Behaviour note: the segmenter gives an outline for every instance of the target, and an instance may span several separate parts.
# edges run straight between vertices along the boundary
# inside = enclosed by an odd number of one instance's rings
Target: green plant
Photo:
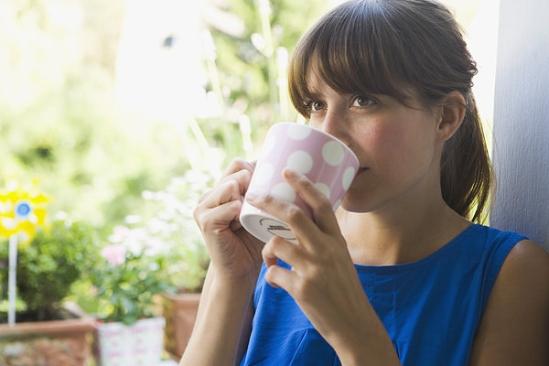
[[[187,46],[186,39],[196,39],[198,34],[161,34],[175,42],[172,48],[163,47],[161,38],[150,49],[140,48],[129,59],[134,60],[147,53],[153,60],[164,60],[174,67],[173,83],[190,84],[189,80],[176,76],[186,66],[173,58],[180,53],[204,69],[205,78],[197,87],[209,96],[194,118],[165,118],[165,108],[157,108],[158,115],[146,121],[121,114],[113,96],[118,93],[120,78],[117,62],[120,58],[126,13],[132,5],[104,0],[81,1],[3,0],[0,41],[9,56],[0,62],[2,81],[0,104],[0,186],[12,179],[26,180],[30,177],[39,179],[47,192],[56,197],[50,209],[66,211],[73,217],[93,224],[107,234],[131,212],[140,213],[143,207],[140,194],[144,189],[157,190],[165,186],[171,177],[207,162],[208,169],[219,169],[237,156],[253,157],[254,142],[262,137],[272,122],[279,120],[293,120],[296,115],[289,104],[285,82],[287,54],[301,33],[326,7],[326,0],[302,2],[291,0],[251,0],[204,1],[205,11],[212,12],[205,25],[211,35],[210,45],[208,53]],[[166,100],[177,94],[175,110],[194,110],[194,104],[168,87],[162,87],[156,93]],[[150,22],[150,16],[141,18],[150,34],[173,30]],[[153,63],[142,74],[157,77],[164,63]],[[210,147],[214,147],[224,154],[217,159],[207,155]],[[182,2],[177,7],[197,8],[193,2]],[[171,5],[149,5],[160,10]],[[166,19],[152,16],[163,24]]]
[[[192,213],[200,198],[212,185],[216,177],[213,173],[200,170],[189,170],[183,175],[171,180],[170,184],[163,190],[156,192],[144,191],[143,196],[147,203],[144,215],[140,220],[144,224],[140,227],[149,238],[148,243],[150,249],[165,256],[166,260],[166,270],[168,274],[169,281],[173,288],[180,292],[199,292],[202,287],[209,259],[201,234],[194,220]]]
[[[213,173],[200,170],[189,170],[181,177],[173,178],[168,186],[160,191],[146,191],[142,193],[145,208],[141,214],[127,216],[125,225],[116,226],[109,237],[108,243],[101,251],[101,258],[92,271],[91,281],[78,281],[73,288],[73,299],[86,311],[95,314],[101,319],[108,321],[119,321],[130,324],[139,319],[156,315],[156,295],[165,292],[197,292],[201,290],[209,261],[208,255],[199,230],[192,216],[194,206],[216,178]]]
[[[144,250],[131,251],[126,244],[118,243],[111,243],[103,248],[101,253],[103,258],[96,265],[91,274],[91,283],[93,284],[97,301],[97,316],[104,321],[118,321],[127,324],[131,324],[140,319],[154,316],[157,312],[155,310],[155,303],[156,295],[168,290],[169,286],[166,279],[165,264],[165,257],[158,255],[150,255]]]
[[[39,231],[37,235],[30,243],[20,246],[18,255],[17,276],[17,294],[24,304],[25,312],[21,315],[21,319],[41,321],[58,318],[60,314],[62,301],[69,293],[71,285],[77,280],[86,276],[90,268],[94,267],[97,256],[97,241],[94,228],[84,223],[72,223],[57,219],[47,231]],[[7,258],[7,245],[0,245],[0,258]],[[7,276],[7,268],[0,268],[3,284]]]

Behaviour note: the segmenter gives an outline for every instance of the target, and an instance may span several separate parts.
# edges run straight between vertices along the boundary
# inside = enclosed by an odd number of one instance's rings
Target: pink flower
[[[117,266],[123,264],[125,260],[126,248],[121,244],[112,244],[107,246],[101,251],[101,255],[113,266]]]

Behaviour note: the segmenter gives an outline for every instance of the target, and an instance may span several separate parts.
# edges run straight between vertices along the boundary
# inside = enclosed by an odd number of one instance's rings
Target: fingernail
[[[292,178],[297,176],[297,172],[289,168],[285,168],[284,170],[284,174],[288,177],[292,177]]]

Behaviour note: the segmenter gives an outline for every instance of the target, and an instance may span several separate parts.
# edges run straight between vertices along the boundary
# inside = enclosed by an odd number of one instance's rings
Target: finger
[[[227,202],[234,201],[241,201],[242,197],[240,193],[240,189],[239,184],[237,180],[228,180],[221,184],[212,191],[200,204],[201,207],[208,208],[213,208]]]
[[[205,205],[205,207],[213,207],[225,202],[228,200],[234,200],[238,199],[242,200],[250,183],[253,174],[248,170],[244,169],[223,178],[217,186],[213,189],[204,197],[200,203]],[[232,194],[228,197],[226,196],[227,190]]]
[[[261,196],[250,195],[248,194],[245,199],[254,206],[270,214],[276,218],[286,223],[290,228],[297,239],[298,245],[302,245],[310,249],[314,248],[313,243],[320,241],[323,233],[319,229],[315,223],[298,207],[295,204],[286,202],[271,195]]]
[[[220,179],[216,182],[215,187],[219,186],[228,180],[228,179],[237,178],[242,185],[242,190],[243,194],[244,194],[248,186],[256,164],[256,160],[250,161],[250,162],[240,159],[234,159],[223,173]],[[207,197],[212,193],[213,189],[205,193],[199,198],[198,203],[200,204]],[[248,171],[249,175],[243,172]],[[240,173],[236,175],[235,173]]]
[[[312,210],[314,221],[323,232],[334,235],[340,234],[340,229],[331,204],[326,195],[319,190],[309,178],[304,175],[290,169],[286,169],[282,172],[284,177],[296,192]]]
[[[271,286],[275,287],[279,287],[284,289],[290,294],[294,292],[294,285],[298,280],[298,276],[297,272],[288,270],[277,265],[271,265],[267,270],[265,275],[265,279]]]
[[[299,267],[305,257],[305,255],[300,247],[278,236],[275,236],[270,239],[262,249],[262,255],[267,267],[277,264],[276,263],[279,258],[293,267]]]
[[[251,173],[253,173],[255,166],[256,161],[253,161],[249,162],[245,160],[241,159],[234,159],[223,173],[221,178],[219,180],[218,184],[225,180],[224,179],[224,178],[242,170],[246,170],[250,172]]]
[[[218,190],[223,188],[224,184],[232,180],[236,181],[238,185],[239,196],[243,196],[247,190],[250,182],[252,173],[247,170],[241,170],[229,176],[223,178],[217,183],[215,187],[204,194],[202,196],[198,201],[199,205],[204,203],[206,201],[210,202],[209,204],[211,205],[211,197],[219,194]]]
[[[229,201],[214,208],[198,211],[195,216],[195,220],[199,226],[200,230],[205,233],[211,233],[218,234],[227,229],[233,220],[237,219],[240,213],[242,205],[240,201]]]
[[[238,231],[241,227],[242,229],[242,225],[239,220],[239,219],[238,215],[234,220],[234,221],[230,223],[230,229],[234,232]]]
[[[239,190],[240,195],[243,196],[246,192],[250,183],[252,176],[253,173],[246,169],[243,169],[229,176],[223,178],[220,182],[220,184],[221,184],[230,180],[236,180],[238,184]]]

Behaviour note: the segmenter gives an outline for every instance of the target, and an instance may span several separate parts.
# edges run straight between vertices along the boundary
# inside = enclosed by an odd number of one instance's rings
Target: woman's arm
[[[216,275],[214,268],[210,265],[206,277],[199,306],[196,320],[190,340],[180,362],[180,366],[236,365],[246,348],[251,328],[253,291],[255,287],[256,278],[254,277],[244,280],[234,280],[222,278]]]
[[[507,257],[497,278],[476,336],[471,359],[471,366],[508,365],[518,365],[541,366],[549,365],[549,254],[538,244],[526,240],[517,244]]]

